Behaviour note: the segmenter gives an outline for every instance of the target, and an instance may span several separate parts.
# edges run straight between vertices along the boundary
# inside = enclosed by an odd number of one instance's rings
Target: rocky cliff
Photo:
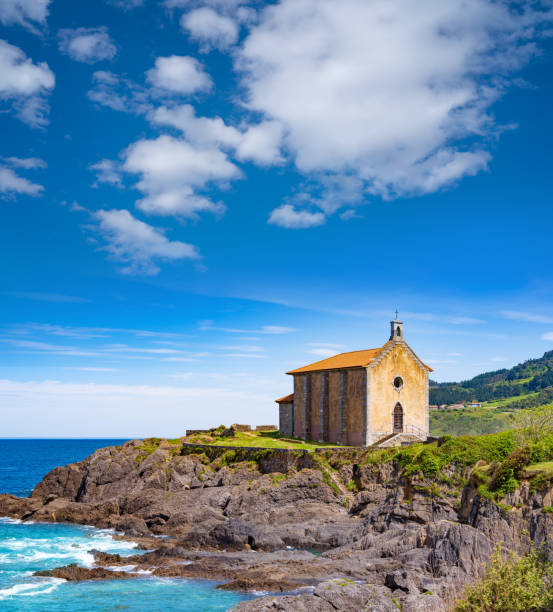
[[[430,478],[400,465],[397,461],[376,461],[369,450],[329,450],[313,454],[278,450],[202,448],[177,441],[135,440],[120,446],[100,449],[83,461],[52,470],[26,499],[0,495],[0,514],[34,521],[65,521],[115,528],[157,550],[135,557],[132,562],[165,576],[217,578],[226,582],[223,588],[264,589],[271,592],[294,591],[292,595],[262,597],[237,606],[242,612],[264,610],[397,610],[397,604],[404,611],[448,609],[467,583],[479,576],[494,547],[499,541],[516,551],[524,551],[530,540],[542,545],[553,560],[552,515],[542,509],[551,504],[551,491],[531,492],[527,482],[508,495],[501,507],[478,495],[477,482],[471,475],[471,466],[452,462]],[[127,565],[129,560],[106,559],[98,554],[97,565]]]

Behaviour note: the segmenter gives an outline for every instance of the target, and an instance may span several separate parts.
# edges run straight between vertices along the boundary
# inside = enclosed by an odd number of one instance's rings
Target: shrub
[[[515,425],[518,440],[520,444],[535,444],[540,442],[540,440],[553,434],[553,404],[549,404],[530,410],[522,410],[516,418]]]
[[[494,552],[489,566],[483,579],[476,584],[467,588],[463,599],[457,602],[455,612],[530,612],[544,610],[550,610],[553,603],[553,591],[550,586],[553,578],[553,565],[535,551],[531,551],[521,558],[512,553],[505,557],[498,546]]]
[[[519,485],[518,479],[520,471],[532,461],[532,450],[529,446],[525,446],[514,451],[502,462],[495,466],[489,483],[489,489],[496,492],[502,496],[517,489]]]

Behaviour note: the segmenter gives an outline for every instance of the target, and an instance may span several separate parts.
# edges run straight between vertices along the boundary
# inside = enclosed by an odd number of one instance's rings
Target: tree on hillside
[[[542,438],[553,433],[553,404],[541,406],[531,410],[522,410],[517,416],[515,420],[515,429],[517,433],[519,444],[523,445],[537,442]]]

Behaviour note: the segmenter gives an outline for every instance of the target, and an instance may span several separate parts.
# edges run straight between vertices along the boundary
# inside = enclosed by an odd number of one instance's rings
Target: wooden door
[[[394,408],[393,415],[393,432],[398,433],[403,432],[403,409],[400,403],[397,403]]]

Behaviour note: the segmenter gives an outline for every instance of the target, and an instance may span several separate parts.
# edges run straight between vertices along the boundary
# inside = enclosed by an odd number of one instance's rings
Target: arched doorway
[[[396,403],[393,412],[393,433],[399,433],[403,432],[403,409],[400,403]]]

